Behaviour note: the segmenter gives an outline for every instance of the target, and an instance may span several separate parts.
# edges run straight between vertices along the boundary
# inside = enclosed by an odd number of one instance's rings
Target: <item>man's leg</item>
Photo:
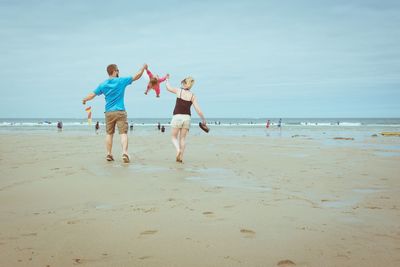
[[[107,155],[112,155],[112,151],[113,139],[113,134],[107,134],[106,137],[106,143]]]
[[[128,129],[128,125],[127,114],[125,111],[121,111],[120,113],[119,111],[119,116],[117,122],[117,124],[121,140],[122,152],[122,158],[125,163],[129,163],[130,161],[129,155],[128,152],[128,134],[127,136]]]
[[[128,156],[128,135],[125,133],[121,134],[120,133],[121,141],[121,142],[123,154],[127,154]]]

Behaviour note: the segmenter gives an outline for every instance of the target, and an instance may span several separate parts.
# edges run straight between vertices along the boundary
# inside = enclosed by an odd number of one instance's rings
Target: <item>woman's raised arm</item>
[[[169,84],[169,80],[167,77],[166,82],[166,89],[170,92],[176,94],[178,90],[178,89],[173,87]]]

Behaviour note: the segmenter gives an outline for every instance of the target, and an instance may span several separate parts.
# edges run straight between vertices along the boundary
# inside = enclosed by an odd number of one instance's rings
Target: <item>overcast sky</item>
[[[131,76],[146,62],[155,74],[171,73],[171,85],[179,86],[179,81],[189,74],[197,80],[193,88],[206,117],[400,117],[400,1],[339,0],[227,1],[109,1],[52,0],[30,1],[0,0],[0,60],[1,100],[0,117],[33,117],[46,118],[67,117],[80,118],[86,116],[81,100],[108,77],[105,68],[110,63],[118,64],[121,76]],[[129,117],[170,117],[176,98],[162,87],[161,98],[157,99],[154,92],[144,95],[146,80],[142,79],[127,87],[125,101]],[[105,97],[99,96],[91,102],[94,117],[103,117]]]

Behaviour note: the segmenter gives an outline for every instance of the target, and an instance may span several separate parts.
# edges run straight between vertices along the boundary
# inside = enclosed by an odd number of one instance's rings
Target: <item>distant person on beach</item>
[[[279,119],[279,121],[277,127],[280,128],[281,128],[281,125],[282,119]]]
[[[133,131],[133,127],[134,127],[132,123],[130,126],[130,131]]]
[[[99,122],[100,121],[97,121],[95,127],[95,131],[97,135],[99,130],[100,129]]]
[[[270,126],[270,120],[267,120],[266,126],[267,130]]]
[[[169,83],[169,79],[167,79],[166,86],[167,90],[172,93],[176,95],[176,102],[171,123],[171,128],[172,142],[176,149],[176,161],[182,163],[185,149],[185,139],[190,128],[191,118],[191,108],[192,103],[197,113],[201,119],[203,124],[206,125],[206,121],[198,103],[197,97],[190,91],[195,81],[192,77],[188,77],[181,81],[181,88],[176,88],[172,87]]]
[[[160,132],[161,127],[160,124],[160,123],[159,121],[157,127]]]
[[[113,136],[115,132],[115,126],[117,126],[120,134],[122,149],[123,152],[122,159],[124,163],[130,163],[130,158],[128,152],[128,138],[127,134],[128,128],[127,114],[125,110],[124,101],[124,95],[126,87],[134,81],[138,80],[142,75],[147,66],[146,64],[132,77],[119,77],[119,70],[116,64],[111,64],[107,66],[107,71],[109,78],[98,86],[95,90],[81,101],[85,105],[87,101],[92,100],[96,96],[104,94],[106,103],[105,108],[106,133],[106,148],[107,152],[106,161],[113,161],[114,159],[112,154]]]
[[[156,97],[160,97],[160,84],[166,80],[169,76],[169,74],[165,74],[167,75],[161,78],[157,75],[153,75],[148,68],[147,66],[146,68],[146,72],[149,78],[149,82],[146,89],[145,94],[147,95],[149,90],[153,89],[156,93]]]
[[[164,133],[165,132],[165,128],[163,124],[161,127],[161,132]]]
[[[58,121],[57,124],[58,131],[62,131],[63,125],[62,121]]]

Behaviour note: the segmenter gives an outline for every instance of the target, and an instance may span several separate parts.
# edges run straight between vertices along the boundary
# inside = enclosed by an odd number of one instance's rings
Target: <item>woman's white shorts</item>
[[[175,114],[177,115],[173,115],[171,122],[171,127],[174,128],[183,129],[181,128],[188,129],[189,129],[191,124],[191,116],[186,114]]]

